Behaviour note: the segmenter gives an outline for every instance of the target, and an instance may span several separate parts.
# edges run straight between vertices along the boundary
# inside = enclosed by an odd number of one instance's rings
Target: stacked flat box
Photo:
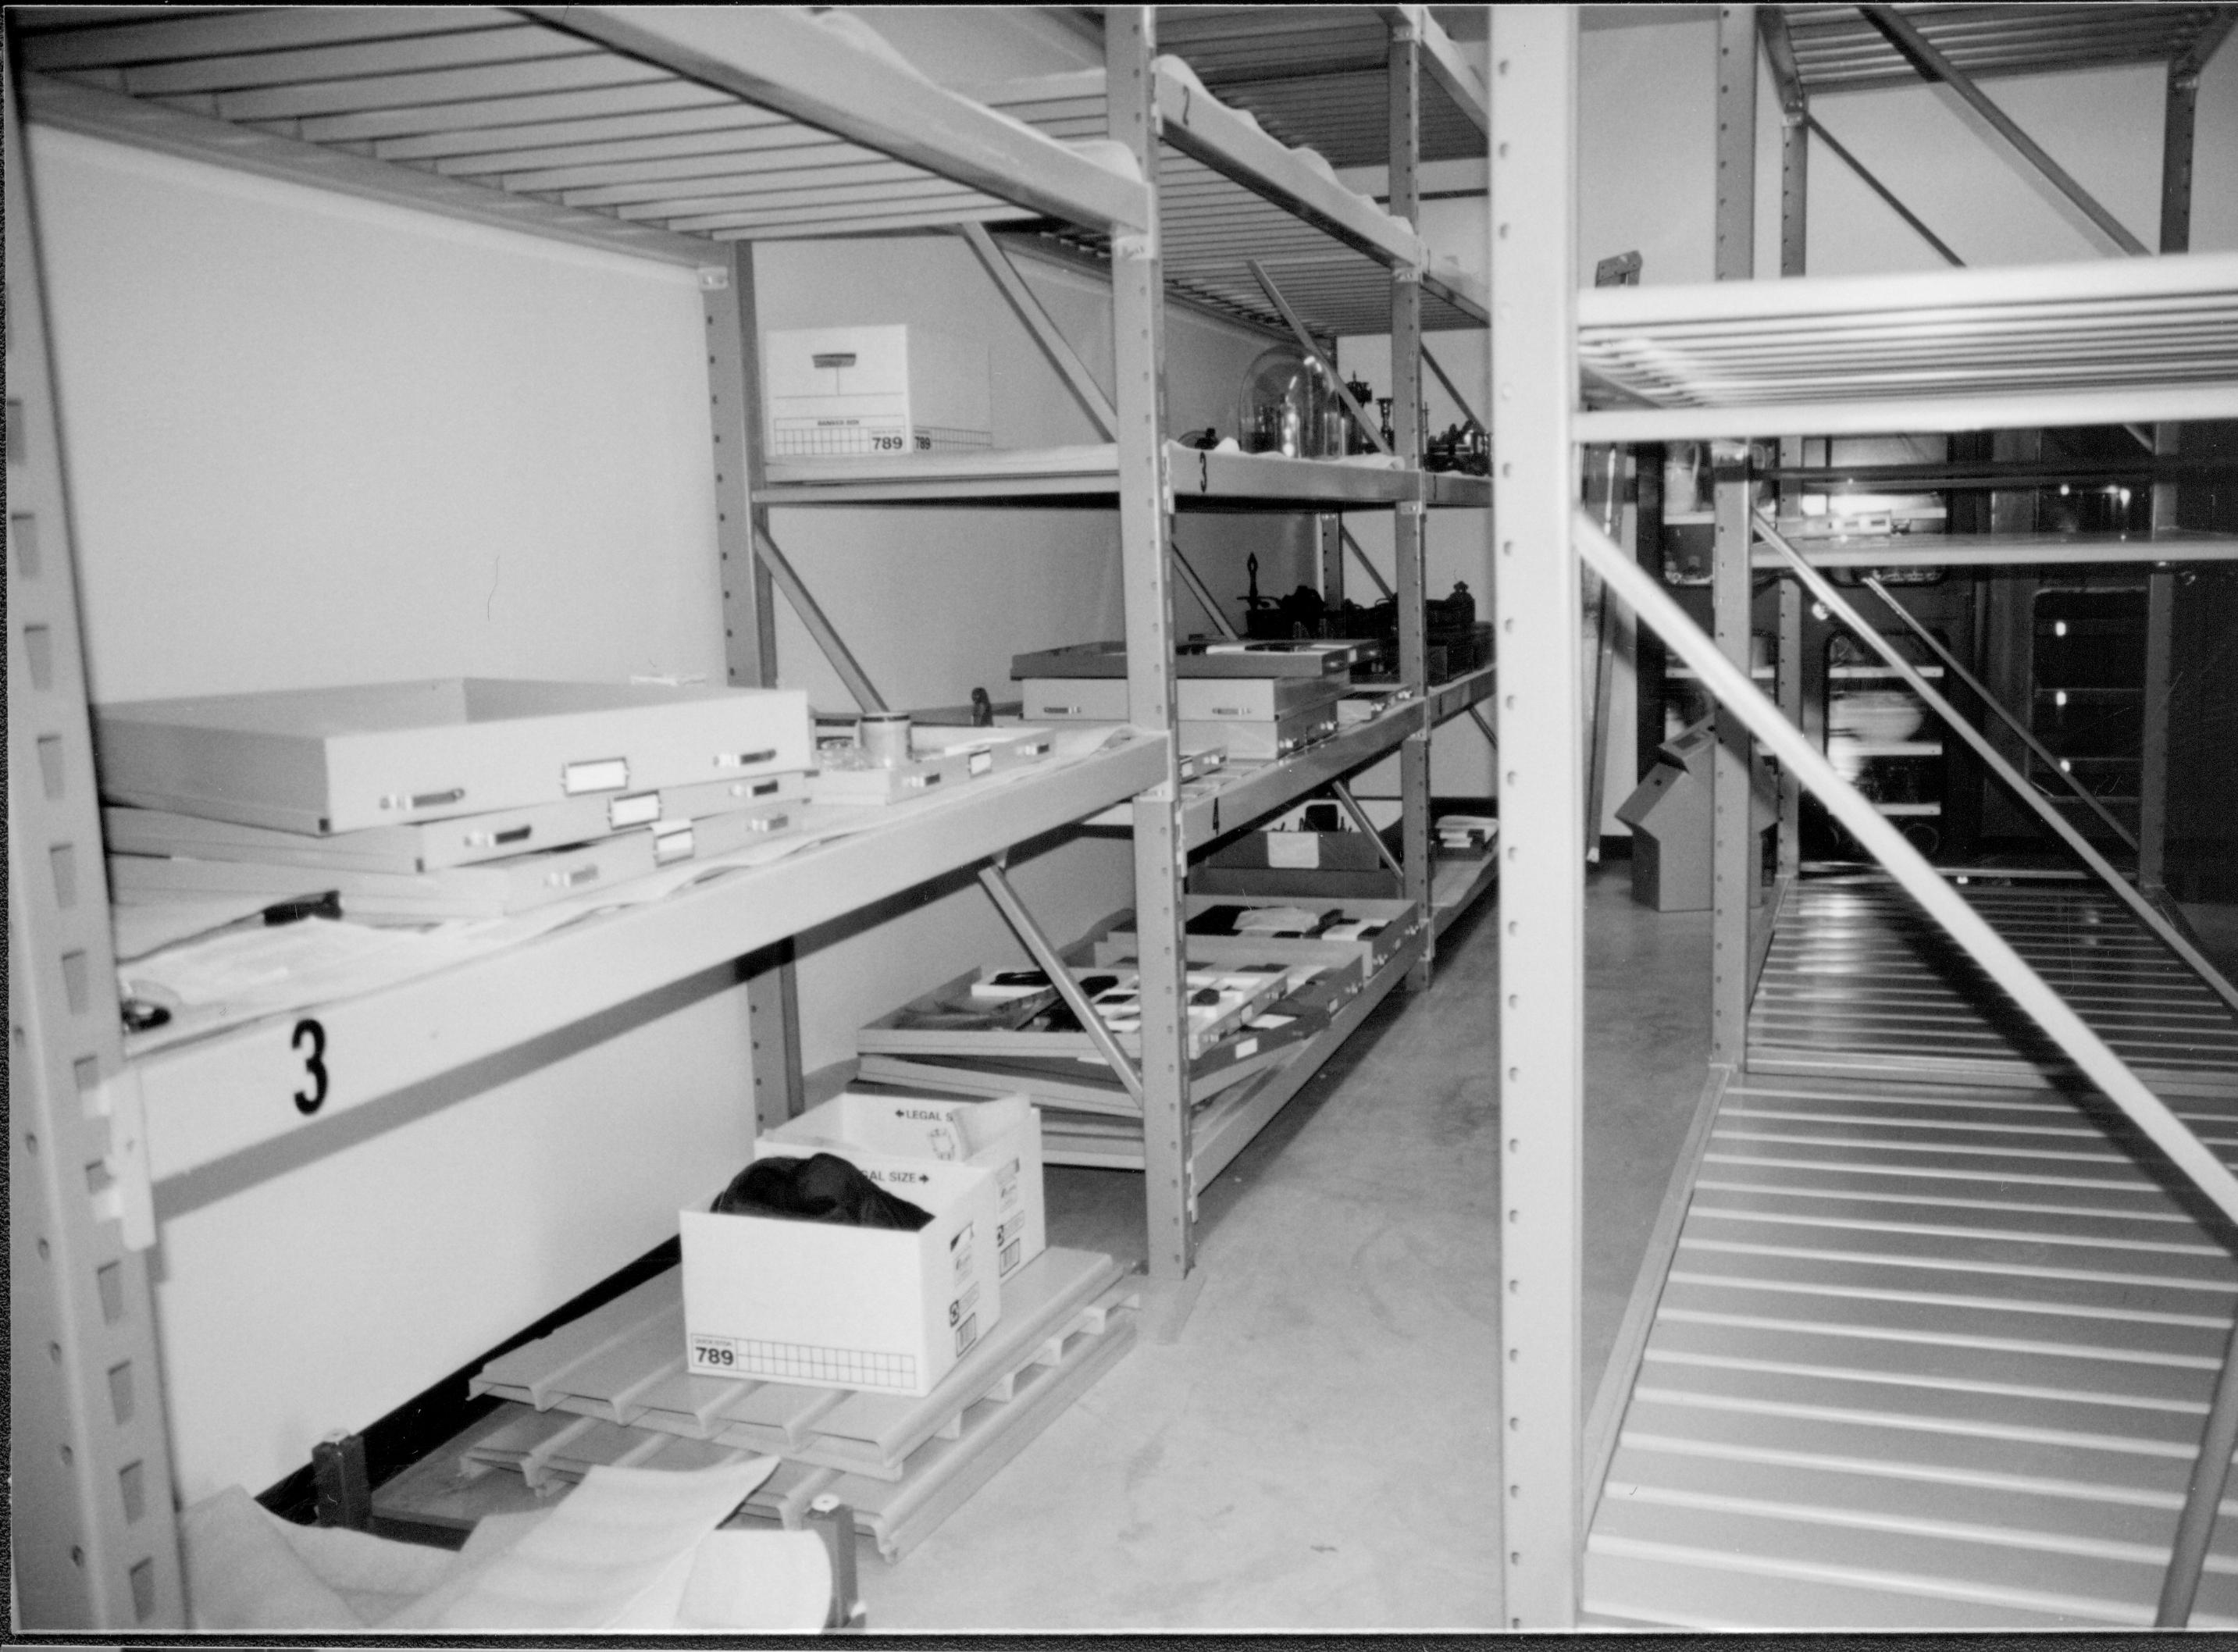
[[[1281,757],[1336,732],[1346,682],[1341,676],[1286,676],[1256,677],[1223,675],[1213,677],[1178,677],[1175,684],[1178,731],[1185,747],[1220,747],[1236,758],[1264,761]],[[1089,676],[1069,677],[1027,677],[1022,684],[1025,715],[1056,720],[1126,721],[1129,685],[1122,677]]]

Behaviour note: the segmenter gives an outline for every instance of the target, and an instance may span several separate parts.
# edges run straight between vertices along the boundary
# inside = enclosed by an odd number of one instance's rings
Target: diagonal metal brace
[[[1248,268],[1268,300],[1291,329],[1301,347],[1321,366],[1347,410],[1380,453],[1389,456],[1393,450],[1378,426],[1347,388],[1335,365],[1307,329],[1303,322],[1286,300],[1265,267],[1257,259],[1246,260]]]
[[[1406,869],[1402,862],[1391,850],[1363,808],[1343,781],[1332,781],[1328,789],[1374,846],[1379,856],[1388,868],[1403,879]]]
[[[2149,255],[2149,249],[2037,144],[1964,73],[1925,38],[1909,19],[1890,4],[1865,4],[1857,9],[1926,78],[1942,80],[2010,143],[2035,170],[2079,209],[2119,250],[2134,256]]]
[[[2072,775],[2019,718],[1993,696],[1920,621],[1902,605],[1876,575],[1867,573],[1863,583],[1937,656],[1937,659],[2069,786],[2131,850],[2138,849],[2137,840],[2106,807],[2099,798]]]
[[[753,538],[757,555],[862,710],[868,711],[884,711],[890,709],[792,566],[766,531],[758,525]]]
[[[1175,570],[1224,638],[1234,640],[1240,635],[1222,610],[1212,593],[1182,552],[1177,543],[1169,537],[1169,550]]]
[[[1054,947],[1009,883],[1002,868],[991,862],[979,869],[978,879],[1019,939],[1138,1107],[1144,1100],[1144,1086],[1138,1068],[1124,1053]]]
[[[1340,537],[1344,546],[1353,552],[1372,582],[1382,596],[1388,598],[1394,595],[1393,588],[1381,573],[1361,545],[1340,519],[1339,527]]]
[[[1458,387],[1454,380],[1447,372],[1425,343],[1420,348],[1420,357],[1457,406],[1466,420],[1477,425],[1480,429],[1486,428],[1469,402]]]
[[[1811,791],[1890,874],[1929,919],[1946,932],[2225,1216],[2238,1220],[2238,1178],[2139,1077],[1863,795],[1686,613],[1668,591],[1579,509],[1572,518],[1573,538],[1581,558],[1698,675],[1709,692]]]
[[[1815,569],[1758,513],[1757,529],[1788,564],[1812,596],[1893,669],[1917,697],[1970,746],[1983,761],[2171,952],[2175,953],[2215,994],[2238,1011],[2238,990],[2148,899],[2130,884],[2036,788],[2029,784],[1978,728],[1963,717]]]
[[[1493,724],[1486,718],[1480,707],[1472,705],[1467,708],[1468,714],[1480,730],[1496,754],[1499,750],[1498,737]]]
[[[1117,416],[1112,403],[1017,271],[1009,256],[981,223],[959,225],[957,230],[989,274],[1022,323],[1025,326],[1107,441],[1116,439]]]
[[[1802,124],[1819,139],[1832,154],[1840,160],[1887,205],[1952,267],[1965,268],[1963,261],[1925,225],[1893,192],[1842,144],[1807,110],[1800,118]]]

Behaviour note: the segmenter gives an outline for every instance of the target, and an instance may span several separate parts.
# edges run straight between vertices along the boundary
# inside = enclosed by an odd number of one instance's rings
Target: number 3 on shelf
[[[313,1018],[297,1021],[290,1041],[290,1048],[301,1051],[308,1039],[309,1052],[303,1058],[304,1070],[315,1087],[308,1093],[299,1088],[293,1097],[298,1111],[307,1117],[315,1114],[323,1104],[328,1094],[329,1076],[323,1060],[326,1049],[326,1035],[321,1023]]]

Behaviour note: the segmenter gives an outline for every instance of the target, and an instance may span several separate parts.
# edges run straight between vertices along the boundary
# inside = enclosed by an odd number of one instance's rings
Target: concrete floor
[[[896,1566],[865,1556],[863,1587],[874,1630],[1316,1629],[1484,1629],[1500,1622],[1498,1549],[1496,931],[1489,900],[1447,934],[1437,981],[1425,995],[1394,996],[1201,1199],[1199,1272],[1182,1292],[1159,1302],[1134,1351],[939,1530]],[[1594,876],[1589,894],[1583,1404],[1589,1408],[1705,1075],[1707,915],[1659,915],[1632,905],[1622,862]],[[1140,1179],[1119,1173],[1053,1169],[1047,1182],[1052,1243],[1142,1256]]]

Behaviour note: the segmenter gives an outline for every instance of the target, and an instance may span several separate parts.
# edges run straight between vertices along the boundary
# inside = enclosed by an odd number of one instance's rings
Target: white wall
[[[36,129],[31,140],[95,695],[112,699],[460,673],[606,677],[722,672],[700,301],[690,274]],[[673,1232],[674,1207],[699,1199],[749,1142],[748,1042],[740,995],[705,981],[643,1013],[613,1018],[612,1041],[572,1057],[534,1049],[486,1078],[484,1092],[244,1193],[193,1188],[167,1206],[158,1261],[157,1312],[182,1492],[191,1499],[238,1480],[255,1490],[297,1467],[322,1431],[365,1424]]]

